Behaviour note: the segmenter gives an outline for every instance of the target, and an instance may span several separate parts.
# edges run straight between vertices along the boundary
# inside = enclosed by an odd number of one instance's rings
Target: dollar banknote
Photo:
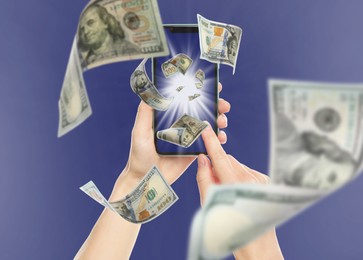
[[[222,259],[231,254],[235,250],[246,245],[263,234],[286,221],[302,211],[318,200],[323,196],[323,192],[319,190],[301,189],[297,189],[285,186],[275,185],[252,184],[242,183],[244,184],[220,185],[211,187],[207,195],[205,206],[197,212],[193,219],[189,241],[188,260],[213,259]]]
[[[189,56],[183,53],[180,53],[168,60],[161,65],[162,71],[165,77],[167,78],[173,75],[178,72],[182,73],[184,76],[191,65],[193,61]]]
[[[200,135],[203,130],[209,125],[204,122],[185,114],[177,120],[169,129],[161,130],[157,132],[157,138],[176,145],[186,148],[192,145],[195,141]]]
[[[178,92],[179,92],[186,87],[182,86],[179,86],[176,90]]]
[[[201,89],[203,86],[203,84],[201,83],[195,83],[195,87],[198,89]]]
[[[62,87],[59,101],[58,102],[59,115],[58,134],[58,138],[64,135],[70,131],[75,128],[87,119],[92,113],[91,105],[90,104],[87,93],[78,56],[78,51],[75,39],[74,40],[71,51]]]
[[[193,220],[190,236],[189,255],[188,259],[220,259],[231,254],[235,250],[246,245],[269,230],[282,224],[348,182],[361,173],[362,167],[363,131],[363,85],[322,83],[281,80],[269,80],[269,91],[271,122],[270,174],[272,182],[268,185],[250,184],[221,185],[210,190],[203,208],[198,211]]]
[[[242,29],[238,26],[226,24],[209,20],[198,14],[197,16],[198,22],[199,34],[200,48],[201,52],[200,59],[208,60],[213,63],[225,64],[233,67],[233,74],[234,74],[236,66],[242,33]]]
[[[189,101],[191,101],[199,97],[200,96],[202,96],[200,94],[196,93],[196,94],[189,96],[188,97]]]
[[[117,213],[117,212],[113,207],[107,200],[99,190],[95,184],[94,185],[93,181],[90,181],[84,185],[80,187],[81,190],[100,204],[114,212]]]
[[[199,68],[195,74],[195,78],[197,78],[200,82],[201,83],[203,84],[205,79],[205,74],[203,70],[200,69]]]
[[[151,81],[147,75],[145,68],[145,64],[148,60],[146,57],[139,65],[136,69],[132,74],[130,78],[130,82],[131,88],[135,94],[136,94],[147,104],[155,109],[160,111],[164,111],[168,109],[173,100],[173,97],[167,98],[161,95],[155,86]]]
[[[79,188],[92,198],[102,205],[117,213],[126,220],[133,223],[145,223],[150,221],[159,216],[174,204],[178,199],[178,197],[172,188],[166,181],[157,167],[153,166],[141,181],[135,189],[124,198],[118,201],[112,202],[108,202],[98,189],[95,184],[91,181]]]
[[[169,54],[169,51],[164,32],[157,2],[156,0],[130,0],[126,1],[122,0],[93,0],[85,7],[80,16],[77,33],[77,43],[80,53],[81,63],[84,70],[93,68],[102,65],[120,61],[139,59],[149,57],[165,56]]]
[[[269,80],[271,131],[270,174],[274,182],[291,186],[318,189],[329,189],[337,187],[345,183],[354,177],[362,164],[363,136],[363,85],[336,84],[279,80]]]

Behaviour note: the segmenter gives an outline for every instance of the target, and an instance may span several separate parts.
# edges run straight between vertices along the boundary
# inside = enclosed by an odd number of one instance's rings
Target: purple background
[[[78,0],[58,1],[18,1],[4,0],[1,5],[0,26],[1,35],[0,82],[1,89],[0,102],[0,196],[1,200],[0,229],[0,259],[70,259],[75,255],[103,209],[77,188],[92,179],[106,196],[110,194],[114,182],[126,163],[134,117],[139,100],[132,92],[129,85],[129,77],[140,61],[126,62],[99,67],[84,74],[94,114],[84,124],[62,138],[57,140],[58,114],[57,104],[67,62],[79,15],[87,2]],[[269,77],[341,82],[363,82],[363,14],[363,2],[359,0],[294,0],[257,1],[231,0],[227,1],[211,0],[191,1],[162,1],[158,2],[164,23],[196,23],[196,14],[199,13],[208,18],[241,26],[244,30],[235,77],[230,67],[222,66],[219,77],[224,87],[221,96],[232,103],[227,132],[230,141],[223,147],[243,163],[262,172],[267,172],[269,138],[266,81]],[[278,229],[280,243],[286,259],[361,259],[363,254],[362,240],[363,208],[361,204],[363,179],[361,177]],[[131,259],[185,259],[190,221],[200,202],[195,180],[196,165],[195,164],[172,186],[181,199],[170,210],[154,221],[143,226]]]

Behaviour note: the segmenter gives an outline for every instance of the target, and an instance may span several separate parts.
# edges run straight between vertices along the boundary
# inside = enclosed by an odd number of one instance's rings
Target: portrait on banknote
[[[238,51],[238,40],[236,36],[234,34],[228,38],[227,41],[227,53],[228,59],[231,64],[234,64],[236,60],[236,58]]]
[[[134,92],[138,92],[139,93],[146,89],[145,88],[148,82],[149,82],[147,77],[144,71],[140,70],[135,70],[132,81],[133,81],[133,84],[130,85],[134,88]]]
[[[119,214],[125,218],[130,218],[134,217],[133,214],[132,209],[129,209],[125,203],[123,202],[115,202],[117,203],[112,203],[112,205]]]
[[[125,32],[120,23],[113,15],[108,12],[106,8],[98,4],[99,1],[96,2],[88,6],[81,15],[78,30],[78,47],[83,54],[82,61],[83,68],[84,67],[98,60],[100,60],[114,56],[123,55],[131,55],[140,53],[140,48],[126,39]],[[125,17],[131,28],[135,28],[134,24],[128,21],[136,20]]]
[[[311,131],[298,132],[293,123],[283,114],[276,114],[276,121],[277,132],[276,141],[276,172],[281,177],[275,181],[291,186],[321,189],[331,188],[344,183],[350,179],[354,173],[356,166],[355,161],[351,155],[342,149],[332,140],[328,137]]]

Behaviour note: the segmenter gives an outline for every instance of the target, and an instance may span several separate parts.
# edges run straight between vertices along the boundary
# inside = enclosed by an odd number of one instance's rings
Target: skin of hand
[[[164,177],[170,185],[180,177],[180,176],[196,158],[196,156],[188,157],[175,157],[159,156],[155,150],[153,126],[153,109],[145,103],[141,101],[138,110],[132,132],[129,158],[126,166],[118,178],[115,184],[111,195],[108,201],[115,201],[121,199],[133,190],[154,164],[164,173]],[[106,209],[102,213],[89,236],[80,249],[75,258],[76,259],[129,259],[140,229],[141,225],[128,222],[116,214]],[[224,114],[230,111],[230,104],[220,97],[218,104],[219,115],[217,119],[218,128],[222,129],[227,127],[227,118]],[[226,132],[220,131],[217,139],[219,143],[225,143],[227,140]],[[218,89],[220,93],[222,86],[219,82]]]
[[[202,133],[202,137],[206,147],[210,160],[206,156],[202,154],[198,156],[198,164],[197,181],[200,195],[201,205],[203,205],[207,191],[211,185],[221,184],[244,183],[261,183],[265,184],[269,183],[269,177],[254,170],[242,164],[231,155],[228,156],[220,144],[218,139],[209,125]],[[241,260],[277,260],[284,259],[276,236],[275,230],[273,229],[244,247],[233,252],[235,258]]]
[[[153,126],[153,109],[142,101],[139,106],[134,126],[132,131],[131,144],[128,162],[122,173],[117,180],[112,194],[110,200],[118,199],[129,193],[140,181],[153,165],[156,165],[162,173],[168,173],[163,176],[170,185],[179,178],[181,174],[185,171],[196,158],[196,156],[180,157],[171,157],[158,155],[155,149]],[[230,104],[220,97],[218,104],[218,109],[219,115],[217,119],[218,128],[222,129],[228,126],[226,114],[230,109]],[[227,137],[224,131],[220,131],[218,135],[219,142],[223,144],[227,141]],[[218,88],[220,93],[222,86],[219,82]]]

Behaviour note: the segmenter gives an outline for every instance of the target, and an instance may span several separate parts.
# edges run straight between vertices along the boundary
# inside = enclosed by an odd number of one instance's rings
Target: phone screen
[[[164,155],[193,155],[207,152],[200,135],[192,145],[186,148],[158,139],[156,135],[157,131],[168,129],[176,121],[185,114],[193,117],[202,121],[208,121],[216,133],[218,132],[216,121],[218,114],[218,66],[205,60],[199,59],[200,55],[199,38],[198,29],[197,25],[189,26],[180,26],[172,25],[164,27],[170,51],[170,56],[153,58],[153,82],[161,94],[166,97],[175,97],[166,111],[154,111],[154,123],[155,145],[158,153]],[[181,53],[185,54],[193,60],[185,74],[178,72],[166,78],[162,70],[162,64]],[[204,72],[205,77],[201,88],[200,81],[196,76],[198,69]]]

